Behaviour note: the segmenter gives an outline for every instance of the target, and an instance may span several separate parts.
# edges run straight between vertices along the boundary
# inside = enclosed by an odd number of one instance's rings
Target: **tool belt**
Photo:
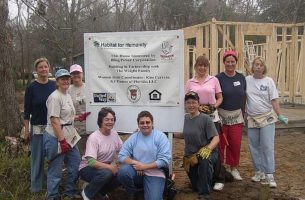
[[[47,125],[32,125],[32,131],[33,135],[42,135],[45,130],[46,126]]]
[[[188,156],[184,156],[183,159],[183,166],[186,172],[188,173],[190,168],[191,167],[192,167],[198,164],[198,160],[197,153],[195,153],[193,154]]]
[[[261,128],[273,123],[275,123],[277,120],[277,116],[273,109],[271,111],[255,116],[252,117],[250,116],[247,117],[248,123],[248,128]]]

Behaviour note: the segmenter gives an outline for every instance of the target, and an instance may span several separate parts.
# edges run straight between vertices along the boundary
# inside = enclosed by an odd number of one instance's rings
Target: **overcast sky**
[[[15,0],[10,0],[8,1],[9,11],[9,18],[11,19],[17,16],[18,12],[17,6]]]

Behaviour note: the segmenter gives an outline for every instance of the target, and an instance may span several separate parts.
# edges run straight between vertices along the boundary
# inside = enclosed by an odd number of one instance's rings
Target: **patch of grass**
[[[8,154],[4,153],[3,148],[4,150],[4,144],[0,144],[1,148],[0,157],[0,199],[3,200],[40,200],[45,198],[43,194],[32,194],[30,191],[30,158],[26,155],[22,155],[21,157],[15,158],[10,157]]]

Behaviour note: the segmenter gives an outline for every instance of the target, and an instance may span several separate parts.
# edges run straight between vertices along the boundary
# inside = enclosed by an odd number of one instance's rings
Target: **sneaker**
[[[260,182],[260,181],[265,179],[265,173],[260,171],[256,171],[258,172],[255,172],[255,175],[250,179],[254,182]]]
[[[275,182],[273,174],[266,174],[266,178],[268,183],[269,183],[269,187],[272,188],[276,188],[277,186],[276,182]]]
[[[242,180],[242,176],[241,178],[240,174],[237,169],[233,169],[232,171],[231,169],[231,173],[235,180],[241,181]]]
[[[216,182],[214,185],[213,190],[217,191],[221,191],[224,187],[224,185],[225,184],[221,183]]]
[[[81,193],[81,195],[83,199],[84,200],[90,200],[86,195],[84,189],[83,189]]]

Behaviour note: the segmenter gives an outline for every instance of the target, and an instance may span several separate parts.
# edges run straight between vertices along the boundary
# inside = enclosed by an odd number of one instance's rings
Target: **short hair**
[[[153,122],[153,118],[152,114],[148,111],[141,111],[138,115],[137,119],[137,123],[139,123],[140,119],[140,118],[145,117],[149,117],[152,122]]]
[[[253,69],[255,61],[257,60],[261,61],[262,65],[264,66],[264,70],[263,75],[266,75],[267,73],[267,67],[263,58],[263,57],[258,56],[256,57],[255,57],[252,63],[251,71],[253,74]]]
[[[116,117],[115,112],[111,109],[113,108],[108,107],[105,107],[101,108],[101,109],[98,114],[97,124],[99,127],[100,128],[101,128],[101,124],[103,120],[107,115],[109,113],[111,113],[113,115],[114,119],[114,121],[116,121]]]
[[[195,68],[200,65],[203,65],[209,67],[210,65],[209,61],[205,55],[202,55],[198,57],[195,62],[194,68]]]
[[[36,59],[34,63],[34,68],[37,69],[38,64],[42,62],[46,62],[49,68],[50,66],[48,59],[44,57],[42,57],[37,59]]]
[[[191,99],[195,100],[199,102],[199,95],[195,92],[191,91],[187,93],[186,92],[184,100],[186,101],[190,99]]]

